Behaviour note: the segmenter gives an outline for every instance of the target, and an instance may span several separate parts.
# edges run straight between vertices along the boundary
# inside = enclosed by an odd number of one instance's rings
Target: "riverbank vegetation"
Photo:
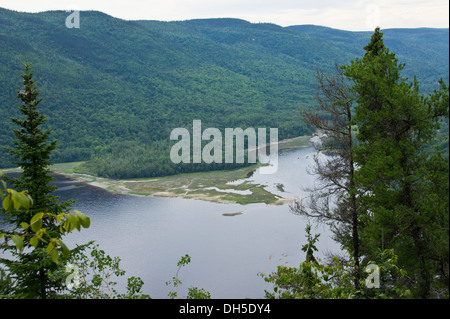
[[[385,45],[382,32],[377,27],[365,49],[364,56],[338,68],[335,76],[318,75],[322,95],[319,99],[320,108],[303,113],[305,122],[322,131],[325,140],[317,145],[319,151],[326,150],[329,156],[324,162],[316,161],[316,172],[322,188],[312,191],[312,196],[291,206],[295,213],[304,214],[330,225],[337,241],[348,254],[322,262],[314,256],[319,235],[313,235],[309,224],[306,230],[307,242],[301,247],[307,258],[296,267],[279,266],[276,272],[261,277],[274,285],[273,292],[266,291],[266,298],[325,299],[332,298],[449,298],[449,161],[435,141],[442,124],[449,121],[449,88],[443,80],[436,81],[438,87],[427,96],[419,93],[419,81],[415,78],[410,82],[400,74],[404,66]],[[62,241],[65,234],[91,226],[89,217],[70,208],[71,202],[59,203],[52,193],[49,155],[56,148],[56,142],[49,141],[50,131],[40,129],[46,118],[36,110],[40,101],[30,67],[26,62],[23,77],[24,88],[18,92],[23,118],[15,118],[14,145],[9,151],[23,171],[19,178],[7,180],[14,189],[1,186],[2,211],[11,227],[0,231],[1,249],[11,254],[13,259],[1,258],[0,294],[5,298],[150,298],[142,292],[143,280],[133,277],[128,280],[128,292],[124,294],[116,292],[110,276],[124,276],[124,271],[119,268],[119,258],[113,258],[97,247],[90,246],[91,254],[87,259],[85,251],[89,243],[81,245],[70,252]],[[159,191],[159,187],[172,191],[172,195],[197,196],[209,188],[211,196],[223,196],[224,201],[238,198],[236,193],[224,195],[217,189],[256,193],[259,201],[268,196],[261,187],[247,183],[228,185],[228,181],[241,179],[253,170],[243,169],[223,172],[223,180],[217,179],[219,173],[200,173],[155,179],[121,181],[119,187],[133,193]],[[73,260],[83,261],[82,277],[79,281],[65,273]],[[211,298],[211,294],[201,288],[189,290],[188,297]],[[180,283],[178,273],[167,283],[176,289],[169,297],[178,297]],[[190,255],[185,255],[178,264],[179,270],[190,262]],[[65,164],[62,169],[73,170],[73,166]],[[82,290],[70,290],[73,284]],[[291,147],[294,140],[286,144]]]
[[[395,260],[395,265],[374,265],[385,272],[380,286],[384,297],[392,296],[393,286],[398,297],[429,298],[449,298],[449,162],[439,146],[433,146],[440,127],[449,118],[449,89],[442,79],[437,81],[437,87],[432,94],[426,96],[419,94],[419,81],[415,76],[411,83],[401,75],[404,65],[384,44],[382,32],[377,28],[365,50],[365,55],[337,69],[337,75],[325,77],[319,73],[318,78],[320,84],[319,109],[304,112],[305,120],[324,132],[327,140],[317,149],[330,153],[330,158],[321,161],[316,159],[315,171],[319,184],[310,197],[297,202],[292,208],[294,212],[317,219],[330,225],[335,239],[349,252],[346,261],[338,267],[324,268],[307,254],[307,261],[298,269],[279,269],[278,273],[267,278],[297,297],[326,297],[328,293],[345,292],[341,297],[349,297],[347,288],[352,287],[351,291],[364,297],[369,296],[367,286],[361,285],[364,271],[373,262],[379,260]],[[340,267],[345,264],[345,277],[353,280],[353,284],[340,281],[344,275]],[[324,281],[330,286],[324,290],[315,291]],[[316,238],[308,237],[308,245],[313,247]],[[329,276],[339,278],[337,283],[328,282]]]
[[[84,162],[52,164],[49,168],[52,173],[60,174],[93,186],[102,188],[114,193],[146,196],[179,197],[218,202],[244,204],[259,203],[274,204],[292,202],[295,198],[283,198],[268,191],[264,185],[253,183],[247,180],[262,165],[267,165],[260,163],[243,167],[238,169],[206,171],[208,172],[189,173],[166,176],[155,178],[115,179],[101,177],[88,174],[83,167]],[[280,152],[311,146],[311,136],[300,136],[295,138],[286,139],[278,142],[278,148]],[[19,167],[12,169],[4,169],[3,173],[20,173]],[[277,185],[278,189],[283,192],[282,185]]]
[[[252,23],[238,19],[205,19],[186,21],[125,21],[94,11],[81,11],[81,29],[68,29],[64,22],[68,15],[65,11],[33,13],[17,12],[0,8],[0,112],[0,139],[3,145],[11,146],[10,132],[13,127],[8,118],[18,116],[15,98],[21,63],[26,56],[39,76],[39,85],[45,93],[46,102],[42,106],[42,111],[49,115],[47,125],[53,129],[53,136],[60,142],[52,154],[52,163],[85,162],[84,169],[88,174],[114,179],[159,177],[172,174],[229,169],[226,165],[174,165],[169,159],[171,130],[180,127],[190,130],[193,120],[202,120],[202,126],[218,128],[222,132],[227,128],[279,128],[279,140],[312,134],[314,130],[300,119],[298,109],[317,105],[315,98],[316,82],[314,76],[317,68],[326,73],[333,71],[333,63],[345,63],[361,54],[371,32],[351,32],[315,26],[299,26],[283,27],[268,23]],[[404,71],[410,79],[415,73],[421,80],[423,93],[432,93],[435,79],[442,76],[448,82],[448,29],[392,29],[384,31],[386,43],[408,64]],[[11,158],[4,151],[0,155],[0,168],[9,167]]]
[[[53,178],[50,173],[50,155],[57,145],[55,140],[49,141],[51,131],[42,129],[47,117],[39,112],[39,105],[42,99],[38,97],[40,93],[36,86],[30,64],[25,62],[22,76],[23,88],[16,93],[20,101],[19,109],[21,114],[21,118],[12,118],[12,122],[16,125],[13,142],[14,147],[6,149],[15,160],[14,165],[21,167],[22,172],[19,177],[12,179],[0,173],[1,188],[0,195],[2,202],[2,216],[9,227],[0,230],[0,250],[2,254],[0,258],[0,272],[2,276],[0,283],[0,298],[10,297],[30,299],[37,298],[41,299],[54,298],[63,288],[63,283],[56,276],[65,273],[60,266],[65,264],[71,253],[62,240],[64,236],[76,229],[86,228],[90,227],[90,218],[84,214],[71,208],[72,201],[61,202],[53,193],[57,188],[49,183]],[[3,178],[10,184],[8,188]]]

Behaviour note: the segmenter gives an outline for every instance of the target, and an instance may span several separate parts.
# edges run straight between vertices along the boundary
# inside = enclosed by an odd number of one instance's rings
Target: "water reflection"
[[[54,183],[58,188],[57,196],[62,200],[75,199],[73,207],[90,216],[92,221],[91,228],[70,234],[65,240],[69,247],[95,240],[108,255],[121,257],[121,266],[127,271],[127,277],[140,276],[144,282],[144,292],[155,298],[166,298],[170,288],[164,284],[175,275],[179,258],[188,253],[192,258],[190,264],[182,269],[180,277],[183,283],[180,294],[185,296],[188,288],[194,286],[207,289],[213,298],[259,298],[264,296],[264,289],[271,289],[257,273],[269,273],[275,270],[277,265],[296,266],[305,258],[300,246],[305,243],[305,218],[292,214],[287,205],[252,204],[248,205],[226,204],[179,198],[142,197],[109,193],[105,190],[57,176]],[[267,185],[268,189],[283,196],[292,198],[305,195],[304,187],[313,183],[314,178],[306,173],[306,167],[312,164],[312,148],[280,153],[278,172],[273,175],[261,175],[257,172],[249,179]],[[329,238],[327,229],[321,226],[314,231],[322,234],[318,246],[321,253],[338,250],[338,245]],[[275,186],[282,183],[284,192]]]

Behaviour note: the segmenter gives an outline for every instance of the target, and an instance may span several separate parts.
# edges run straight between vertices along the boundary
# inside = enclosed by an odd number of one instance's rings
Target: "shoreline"
[[[282,205],[294,202],[297,198],[287,198],[276,195],[264,189],[265,186],[251,183],[246,181],[242,190],[232,188],[224,187],[222,182],[222,187],[215,186],[203,186],[204,180],[218,180],[225,181],[221,173],[228,173],[223,171],[216,171],[197,173],[201,177],[192,177],[191,183],[196,185],[184,185],[178,186],[177,179],[181,176],[177,175],[141,180],[117,180],[92,176],[86,174],[80,175],[75,173],[71,174],[53,171],[53,174],[60,175],[87,185],[100,188],[111,193],[142,197],[147,197],[151,196],[155,197],[182,198],[228,204],[242,204],[242,205],[259,203],[269,205]],[[161,187],[161,179],[164,179],[164,185],[171,185],[167,187]],[[249,191],[249,194],[239,194],[238,191]],[[193,173],[183,174],[182,178],[187,177]],[[215,178],[207,178],[211,175],[216,175]],[[232,180],[226,180],[227,183]],[[196,187],[199,185],[204,187]]]
[[[120,180],[98,177],[87,174],[75,173],[74,169],[84,162],[68,163],[54,164],[51,168],[52,173],[60,175],[113,193],[137,196],[176,197],[222,203],[247,204],[260,203],[270,205],[282,205],[293,202],[297,198],[285,198],[267,191],[262,185],[252,183],[247,179],[262,164],[256,164],[230,171],[213,171],[181,174],[169,176],[150,178],[143,178]],[[303,148],[312,145],[311,136],[301,136],[284,140],[278,142],[278,152]],[[17,171],[17,169],[8,169],[3,172]]]

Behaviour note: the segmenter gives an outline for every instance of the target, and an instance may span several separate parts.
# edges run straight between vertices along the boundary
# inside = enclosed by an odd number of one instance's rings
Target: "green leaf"
[[[10,207],[11,201],[10,197],[12,196],[9,195],[7,196],[3,199],[2,206],[5,211],[10,211]]]
[[[56,221],[59,223],[63,217],[64,217],[65,213],[61,213],[56,216]]]
[[[53,240],[51,240],[48,245],[46,249],[48,253],[50,253],[54,250],[55,246],[55,244]]]
[[[21,206],[25,208],[25,209],[29,209],[31,205],[31,200],[30,202],[31,197],[27,194],[24,193],[26,192],[21,192],[20,194],[19,192],[18,199],[19,201]]]
[[[14,209],[17,210],[21,207],[21,205],[20,201],[18,197],[14,197],[13,195],[12,200]]]
[[[22,221],[21,226],[23,229],[27,229],[29,226],[29,224],[25,222],[23,222]]]
[[[42,226],[42,218],[44,215],[44,213],[40,212],[42,213],[37,213],[37,214],[33,216],[30,222],[32,231],[36,232],[40,230]]]
[[[32,206],[33,206],[34,203],[32,197],[30,195],[26,194],[27,199],[28,198],[30,208]]]
[[[12,189],[8,189],[8,191],[11,195],[11,197],[14,209],[17,210],[21,207],[20,197],[20,193]]]
[[[12,235],[11,238],[15,244],[17,249],[21,252],[24,246],[23,238],[21,236],[17,235]]]
[[[30,244],[34,247],[36,248],[38,246],[39,242],[39,241],[38,237],[34,236],[30,239]]]
[[[55,247],[55,249],[52,249],[50,253],[52,261],[56,263],[57,265],[58,263],[58,251]]]
[[[61,250],[64,258],[68,258],[70,253],[70,251],[67,247],[62,241],[58,239],[58,244],[61,246]]]
[[[90,224],[90,218],[86,215],[76,210],[74,212],[76,213],[79,219],[79,221],[82,227],[87,228],[89,228]]]
[[[66,222],[64,223],[64,227],[66,231],[70,233],[72,231],[78,226],[79,228],[79,224],[78,220],[75,215],[71,214],[67,214],[66,216],[67,216]]]
[[[36,223],[31,224],[31,227],[32,231],[36,232],[40,230],[42,226],[43,222],[42,219],[40,219],[35,222]]]
[[[43,219],[41,218],[45,215],[44,214],[43,212],[39,213],[38,213],[33,216],[30,222],[32,224],[39,219]]]

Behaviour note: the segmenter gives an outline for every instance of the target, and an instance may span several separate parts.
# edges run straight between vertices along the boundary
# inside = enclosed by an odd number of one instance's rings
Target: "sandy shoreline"
[[[91,186],[100,188],[113,193],[137,196],[177,197],[223,203],[228,203],[249,204],[258,203],[274,205],[282,205],[294,202],[296,198],[287,198],[271,193],[265,189],[263,185],[253,184],[246,179],[259,165],[254,165],[231,171],[215,171],[196,173],[192,173],[153,178],[118,180],[94,176],[86,174],[74,173],[77,166],[81,165],[82,161],[75,163],[68,163],[56,164],[52,166],[52,172],[83,183]],[[303,136],[284,140],[278,142],[278,151],[285,150],[302,148],[311,145],[311,136]],[[244,181],[238,184],[233,184],[233,181]]]
[[[239,200],[227,199],[225,195],[238,195],[247,197],[251,197],[253,193],[241,195],[235,189],[225,188],[221,189],[217,188],[215,191],[222,194],[210,193],[211,189],[208,187],[204,187],[208,189],[188,189],[187,184],[185,187],[175,188],[176,191],[158,189],[157,191],[145,193],[137,193],[133,191],[133,189],[127,187],[123,184],[130,183],[136,184],[137,188],[141,184],[145,184],[150,182],[157,182],[160,178],[140,180],[115,180],[103,178],[97,178],[94,176],[87,176],[85,173],[82,177],[77,174],[64,174],[55,172],[55,173],[91,186],[100,188],[116,194],[124,194],[134,196],[152,196],[159,197],[182,198],[201,200],[220,203],[239,203]],[[291,203],[295,201],[295,198],[286,198],[271,194],[278,199],[266,204],[273,205],[282,205]],[[179,191],[180,189],[184,190],[184,193]],[[263,186],[259,185],[253,185],[256,187]]]

